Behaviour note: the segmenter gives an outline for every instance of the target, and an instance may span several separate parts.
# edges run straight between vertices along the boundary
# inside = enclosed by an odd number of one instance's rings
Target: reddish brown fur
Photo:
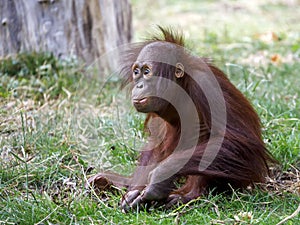
[[[220,150],[217,156],[211,165],[205,171],[199,171],[199,164],[210,135],[211,124],[210,109],[206,97],[202,91],[189,76],[184,76],[179,84],[189,95],[196,106],[201,122],[201,127],[206,129],[200,138],[198,144],[192,158],[188,162],[176,175],[176,177],[186,177],[186,182],[182,187],[176,190],[168,190],[170,187],[165,187],[165,191],[170,193],[169,198],[166,202],[180,196],[183,202],[186,202],[197,197],[211,188],[216,188],[222,190],[227,189],[229,183],[232,188],[243,188],[256,182],[264,182],[265,178],[268,174],[268,164],[276,162],[266,149],[261,136],[261,125],[257,114],[249,102],[243,95],[228,79],[225,74],[213,65],[209,60],[192,56],[188,53],[184,53],[182,57],[182,62],[185,68],[197,68],[205,63],[215,76],[222,90],[226,102],[227,122],[225,136]],[[169,157],[180,157],[180,155],[172,155],[180,136],[180,121],[175,112],[164,112],[161,116],[154,113],[149,113],[145,122],[145,126],[151,126],[151,119],[155,118],[159,118],[163,119],[159,126],[154,126],[150,128],[150,141],[141,154],[139,158],[139,165],[142,166],[160,162]],[[126,85],[132,81],[131,68],[132,64],[136,59],[141,49],[150,43],[159,41],[173,43],[177,45],[184,46],[184,42],[182,36],[177,34],[170,30],[160,28],[164,37],[154,37],[150,40],[132,47],[127,53],[125,61],[122,64],[122,69],[121,74],[125,77],[122,86]],[[134,174],[132,179],[133,183],[142,177],[148,177],[149,171],[137,170]],[[153,137],[163,133],[163,141],[157,144]],[[146,186],[138,187],[129,185],[129,190],[133,190],[137,189],[142,190]],[[169,74],[173,73],[171,68]]]

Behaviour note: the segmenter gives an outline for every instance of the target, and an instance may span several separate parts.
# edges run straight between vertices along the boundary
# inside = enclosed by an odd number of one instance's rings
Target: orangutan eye
[[[140,73],[140,69],[139,68],[135,68],[134,70],[133,68],[133,76],[134,78],[138,76]]]
[[[152,72],[150,68],[148,67],[146,67],[143,72],[143,74],[145,77],[146,78],[150,78],[152,76]]]
[[[144,72],[144,75],[150,75],[148,74],[152,71],[148,68],[146,68]]]

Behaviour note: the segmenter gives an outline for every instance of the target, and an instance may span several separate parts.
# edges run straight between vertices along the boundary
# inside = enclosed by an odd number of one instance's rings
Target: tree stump
[[[0,56],[4,56],[21,52],[42,51],[52,52],[59,57],[69,57],[74,55],[88,64],[95,62],[102,55],[118,46],[130,42],[132,30],[131,25],[131,7],[128,0],[0,0]],[[102,68],[108,68],[115,62],[102,56],[99,61]]]

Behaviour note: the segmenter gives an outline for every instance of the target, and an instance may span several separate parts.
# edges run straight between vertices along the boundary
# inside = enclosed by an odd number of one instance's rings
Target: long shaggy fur
[[[184,49],[184,40],[182,36],[171,29],[164,29],[159,27],[163,36],[155,36],[144,42],[130,46],[123,54],[120,72],[123,80],[122,87],[124,87],[133,81],[132,72],[132,66],[136,61],[144,47],[157,42],[162,43],[169,47],[172,45],[181,47],[178,56],[178,61],[184,65],[185,75],[179,79],[174,78],[175,67],[164,63],[154,62],[153,70],[156,76],[160,76],[175,81],[192,99],[200,119],[199,126],[201,131],[198,135],[196,148],[192,155],[179,171],[173,177],[157,184],[149,183],[149,176],[161,176],[162,174],[153,175],[154,166],[160,167],[159,171],[172,170],[176,163],[186,156],[186,148],[174,152],[181,136],[181,122],[176,110],[170,105],[159,112],[148,112],[144,127],[149,133],[149,141],[142,151],[138,161],[138,167],[131,178],[123,178],[116,175],[99,174],[91,178],[88,182],[92,183],[111,184],[109,177],[116,179],[112,183],[117,186],[125,185],[129,190],[121,204],[124,210],[127,206],[132,207],[150,200],[159,200],[166,204],[177,202],[178,198],[182,202],[188,202],[211,189],[224,190],[231,188],[244,188],[257,182],[264,182],[269,170],[269,165],[276,162],[265,147],[261,134],[261,124],[258,116],[249,102],[243,95],[229,80],[223,72],[213,65],[210,60],[192,55],[189,51]],[[211,110],[204,92],[197,84],[192,77],[201,75],[215,77],[220,87],[225,100],[226,112],[226,128],[225,133],[212,132],[212,125]],[[204,170],[199,170],[199,165],[209,140],[213,140],[210,146],[212,148],[220,146],[218,136],[224,137],[219,152],[209,166]],[[176,178],[185,178],[184,182],[181,187],[176,189],[172,184]],[[161,168],[165,161],[175,163],[167,167]],[[202,71],[202,74],[188,74],[190,71]],[[152,166],[149,170],[144,169],[148,164]],[[140,196],[134,200],[138,192]],[[136,187],[138,183],[143,185]]]
[[[181,56],[185,67],[197,68],[204,63],[212,72],[216,78],[222,90],[226,103],[227,119],[226,132],[222,146],[216,158],[210,166],[204,171],[199,171],[199,164],[205,147],[210,134],[211,120],[210,109],[205,95],[189,75],[183,77],[180,84],[193,100],[201,119],[201,127],[205,127],[207,131],[205,138],[202,137],[192,158],[178,174],[182,176],[189,176],[186,184],[180,189],[174,192],[183,194],[191,191],[195,183],[204,186],[199,189],[218,188],[222,189],[229,184],[236,188],[243,188],[256,182],[264,182],[265,178],[268,174],[268,164],[276,162],[265,147],[261,135],[261,126],[259,118],[255,111],[247,99],[243,95],[229,80],[224,73],[213,65],[210,60],[193,56],[188,52],[184,52],[185,55]],[[183,36],[169,29],[164,29],[159,26],[163,36],[155,36],[147,41],[136,45],[126,52],[126,57],[122,65],[121,73],[123,76],[123,87],[132,81],[131,65],[136,59],[142,48],[151,43],[156,42],[167,42],[184,47]],[[180,135],[180,121],[171,126],[167,122],[167,134],[161,145],[141,154],[139,161],[139,165],[146,165],[153,160],[153,155],[155,155],[155,160],[159,162],[171,155],[176,146],[177,140]],[[149,112],[145,124],[146,128],[149,120],[158,116]],[[205,182],[199,183],[199,176],[194,175],[200,175],[202,179],[205,178]],[[173,75],[172,67],[165,67],[170,70],[169,74]],[[133,176],[140,176],[139,172]]]

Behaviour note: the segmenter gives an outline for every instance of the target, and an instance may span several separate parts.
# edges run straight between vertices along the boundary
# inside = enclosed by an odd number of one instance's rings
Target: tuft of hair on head
[[[185,43],[184,42],[184,37],[182,33],[177,30],[176,30],[171,27],[163,27],[159,25],[157,26],[160,31],[162,35],[156,35],[152,36],[150,40],[155,41],[164,41],[176,44],[180,46],[184,47]]]

